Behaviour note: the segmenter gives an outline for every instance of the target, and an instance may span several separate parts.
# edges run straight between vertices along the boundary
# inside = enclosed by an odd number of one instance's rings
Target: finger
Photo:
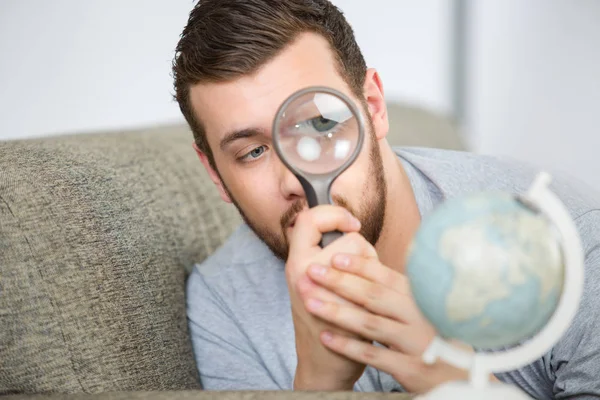
[[[301,297],[306,296],[309,292],[311,297],[323,302],[329,301],[336,302],[340,304],[346,304],[350,307],[356,307],[356,306],[337,296],[323,288],[319,287],[310,281],[309,277],[304,277],[297,282],[298,292],[301,296]],[[306,303],[304,299],[300,301],[295,303],[292,300],[292,313],[296,307],[300,306],[304,312],[297,315],[305,314],[311,318],[319,321],[324,322],[321,329],[325,327],[333,332],[347,336],[351,336],[358,337],[350,332],[344,332],[338,327],[320,319],[306,310],[305,303]],[[314,325],[314,322],[308,324]]]
[[[420,315],[417,311],[416,305],[409,295],[397,292],[381,284],[366,279],[360,276],[351,274],[321,265],[311,265],[308,270],[308,276],[315,282],[339,296],[368,310],[375,314],[390,318],[400,322],[407,323],[420,320]],[[366,265],[376,267],[377,261],[362,258],[362,262]],[[355,259],[361,259],[360,256]]]
[[[342,252],[349,254],[361,255],[371,259],[376,252],[363,236],[357,232],[349,232],[323,249],[319,249],[305,250],[305,253],[295,255],[290,255],[286,264],[286,275],[290,281],[296,281],[302,276],[306,275],[306,271],[310,265],[314,264],[325,265],[330,265],[333,255]],[[306,262],[302,262],[311,252],[313,256],[309,256],[310,261]],[[294,262],[294,260],[299,260],[299,262]]]
[[[403,353],[370,343],[370,342],[358,340],[327,331],[321,333],[321,340],[324,346],[337,353],[359,363],[365,364],[392,375],[397,375],[399,369],[404,368],[417,367],[418,364],[415,362],[414,358]]]
[[[321,340],[324,346],[336,353],[357,362],[371,366],[394,377],[410,393],[423,393],[431,390],[431,388],[448,381],[464,381],[469,378],[467,371],[453,367],[440,360],[434,364],[430,365],[425,364],[420,356],[411,356],[363,341],[345,337],[336,333],[326,331],[321,334]],[[495,378],[490,373],[490,382]]]
[[[324,302],[318,299],[310,298],[306,302],[306,308],[310,313],[327,322],[366,339],[380,343],[395,349],[405,354],[414,355],[421,355],[432,339],[428,335],[424,335],[422,331],[415,329],[408,325],[374,314],[365,311],[359,308],[349,307],[331,302]]]
[[[367,240],[358,232],[351,232],[346,234],[342,237],[336,240],[316,254],[312,261],[318,263],[329,266],[331,264],[333,256],[339,253],[352,254],[357,256],[361,256],[365,258],[375,259],[377,258],[377,254],[375,250]]]
[[[312,281],[306,276],[304,276],[298,280],[296,285],[297,293],[301,296],[302,301],[306,301],[308,298],[312,298],[317,299],[323,302],[333,302],[341,305],[345,305],[353,307],[357,307],[356,305],[345,299],[337,295],[323,287],[316,284]]]
[[[377,260],[366,260],[353,254],[338,253],[332,259],[332,266],[338,269],[364,278],[368,280],[385,286],[401,294],[410,294],[410,286],[408,280],[405,275],[386,266]]]
[[[305,254],[307,250],[316,246],[320,243],[323,233],[337,230],[341,232],[354,232],[360,230],[360,221],[344,208],[339,206],[329,205],[320,205],[300,212],[297,217],[289,238],[290,242],[290,256],[297,254]]]

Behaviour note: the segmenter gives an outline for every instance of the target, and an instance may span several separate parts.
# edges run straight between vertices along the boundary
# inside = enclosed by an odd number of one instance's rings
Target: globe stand
[[[440,337],[436,337],[423,354],[424,363],[432,364],[439,358],[455,367],[470,370],[469,381],[454,381],[442,384],[425,394],[416,398],[420,400],[477,399],[493,400],[498,399],[532,399],[528,395],[514,386],[498,382],[491,382],[490,374],[514,370],[531,363],[540,358],[556,344],[570,325],[578,309],[584,282],[583,252],[578,232],[566,208],[557,196],[549,190],[550,174],[540,173],[528,191],[520,200],[525,204],[545,215],[554,225],[560,234],[563,243],[564,271],[564,286],[556,310],[544,328],[528,342],[507,351],[495,353],[471,353],[453,346]]]
[[[424,362],[428,364],[433,364],[439,358],[459,368],[470,370],[469,381],[453,381],[441,384],[425,395],[417,397],[417,400],[450,400],[454,399],[469,400],[479,400],[483,399],[490,400],[529,400],[533,399],[514,386],[499,382],[491,382],[488,369],[482,366],[481,357],[484,355],[472,354],[458,350],[437,336],[425,352],[423,356]]]

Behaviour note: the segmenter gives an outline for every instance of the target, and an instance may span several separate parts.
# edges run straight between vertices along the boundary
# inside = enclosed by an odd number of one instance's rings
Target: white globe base
[[[427,393],[416,397],[415,400],[490,400],[533,400],[527,394],[515,387],[507,384],[495,382],[479,388],[474,386],[468,382],[460,381],[454,381],[439,385]]]

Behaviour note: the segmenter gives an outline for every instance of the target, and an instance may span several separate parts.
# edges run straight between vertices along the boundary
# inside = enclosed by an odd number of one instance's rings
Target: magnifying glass
[[[334,180],[354,162],[361,150],[364,139],[364,118],[352,100],[341,92],[327,87],[309,87],[295,92],[282,103],[274,119],[273,132],[273,144],[276,152],[284,164],[299,180],[305,192],[309,208],[323,204],[333,204],[330,189]],[[343,234],[339,231],[324,233],[320,244],[323,248]]]

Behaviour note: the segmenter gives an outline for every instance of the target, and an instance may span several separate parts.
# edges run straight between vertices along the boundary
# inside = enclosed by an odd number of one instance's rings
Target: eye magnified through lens
[[[342,93],[330,88],[322,87],[314,87],[300,90],[292,95],[282,104],[274,120],[273,139],[275,150],[284,164],[294,173],[301,183],[306,194],[309,207],[313,207],[319,204],[331,204],[330,187],[334,180],[353,163],[360,152],[364,139],[364,124],[362,115],[352,101]],[[322,242],[323,247],[340,236],[340,232],[330,232],[325,235]]]

